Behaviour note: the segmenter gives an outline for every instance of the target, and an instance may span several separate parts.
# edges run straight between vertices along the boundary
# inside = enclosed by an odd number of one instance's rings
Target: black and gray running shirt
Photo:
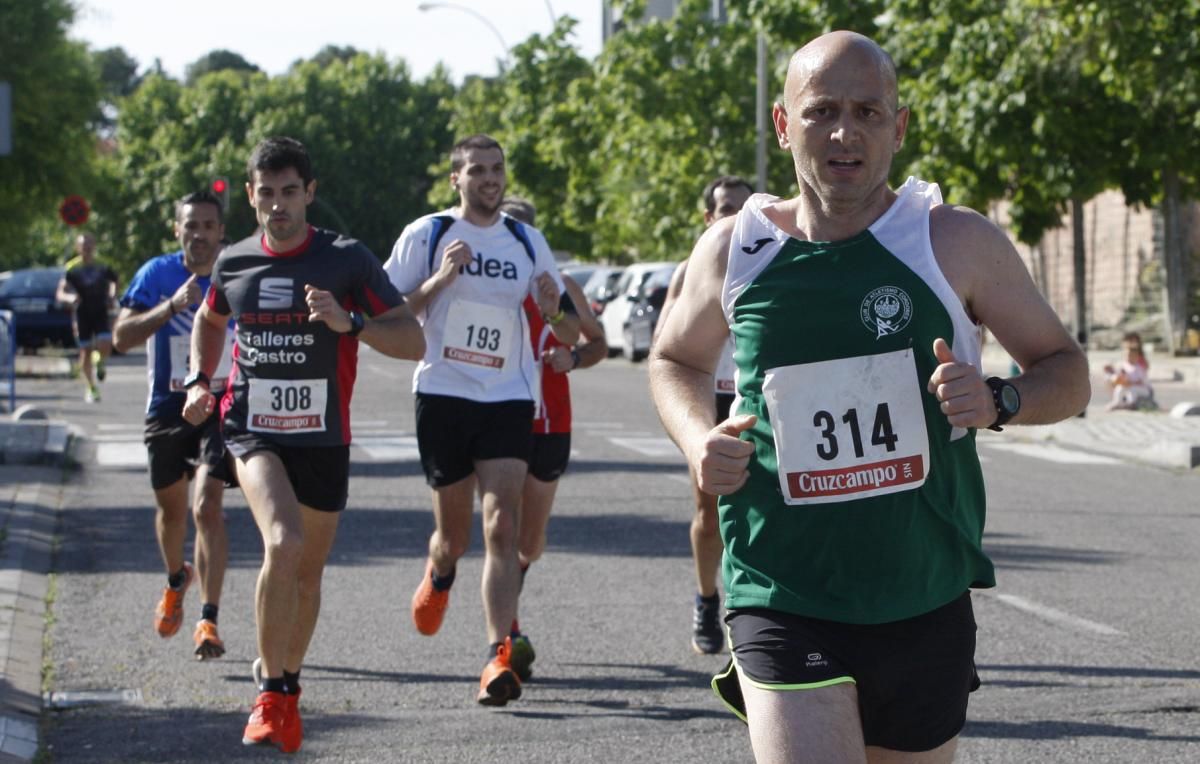
[[[273,441],[294,446],[337,446],[351,443],[349,407],[356,374],[358,339],[335,331],[322,322],[309,323],[305,284],[331,292],[344,309],[376,315],[403,303],[402,295],[393,287],[375,256],[360,242],[311,226],[305,243],[294,250],[280,253],[271,252],[258,234],[233,245],[222,252],[215,264],[207,300],[209,308],[224,316],[231,314],[238,324],[233,373],[220,406],[225,434],[255,432]]]

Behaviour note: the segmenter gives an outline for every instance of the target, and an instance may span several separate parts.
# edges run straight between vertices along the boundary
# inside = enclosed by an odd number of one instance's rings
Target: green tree
[[[90,168],[96,147],[90,124],[100,99],[100,86],[85,46],[66,37],[74,17],[73,6],[65,0],[0,0],[0,81],[11,83],[13,154],[0,157],[0,269],[57,261],[62,253],[45,251],[46,236],[32,232],[34,222],[54,220],[60,200],[71,193],[89,194],[96,182]]]
[[[1173,349],[1179,348],[1196,295],[1190,288],[1195,255],[1186,251],[1187,236],[1184,203],[1200,196],[1200,4],[1193,0],[1168,0],[1144,5],[1105,0],[1060,6],[1039,0],[1036,5],[1056,8],[1062,17],[1060,47],[1077,57],[1081,72],[1099,82],[1105,93],[1134,116],[1121,124],[1121,166],[1117,180],[1129,203],[1157,205],[1163,217],[1163,264],[1166,277],[1164,300],[1167,333]]]
[[[250,73],[256,73],[261,71],[258,66],[248,61],[238,53],[222,49],[217,49],[210,52],[185,67],[185,82],[189,85],[196,84],[200,78],[209,73],[228,70]]]
[[[553,247],[585,255],[590,252],[593,227],[589,216],[578,216],[579,179],[591,148],[589,138],[597,129],[571,106],[578,93],[589,86],[592,75],[590,64],[580,56],[570,40],[576,23],[572,18],[562,16],[549,36],[534,35],[511,50],[511,64],[499,79],[470,78],[452,98],[450,128],[454,140],[475,133],[487,133],[497,139],[505,149],[509,172],[509,192],[527,197],[539,210],[538,224]],[[457,197],[443,180],[449,173],[448,155],[442,154],[429,169],[436,180],[430,194],[431,205],[435,209],[457,203]]]

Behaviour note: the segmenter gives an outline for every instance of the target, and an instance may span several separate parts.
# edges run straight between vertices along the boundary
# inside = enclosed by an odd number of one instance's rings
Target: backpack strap
[[[432,221],[433,230],[429,240],[428,257],[428,266],[431,274],[433,270],[433,264],[436,250],[441,241],[455,220],[453,216],[446,215],[432,217]]]

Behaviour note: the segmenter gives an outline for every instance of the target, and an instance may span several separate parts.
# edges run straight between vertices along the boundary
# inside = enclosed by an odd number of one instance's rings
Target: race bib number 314
[[[781,487],[786,504],[799,505],[853,500],[915,489],[925,482],[929,468],[929,447],[915,359],[910,350],[769,369],[764,379],[763,390],[774,433]]]

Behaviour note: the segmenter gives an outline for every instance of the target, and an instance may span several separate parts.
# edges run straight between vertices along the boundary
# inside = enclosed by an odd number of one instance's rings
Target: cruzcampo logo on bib
[[[868,293],[861,303],[860,316],[865,326],[876,334],[876,339],[902,331],[909,323],[912,316],[912,303],[910,297],[902,289],[892,286],[884,286],[875,289]]]

